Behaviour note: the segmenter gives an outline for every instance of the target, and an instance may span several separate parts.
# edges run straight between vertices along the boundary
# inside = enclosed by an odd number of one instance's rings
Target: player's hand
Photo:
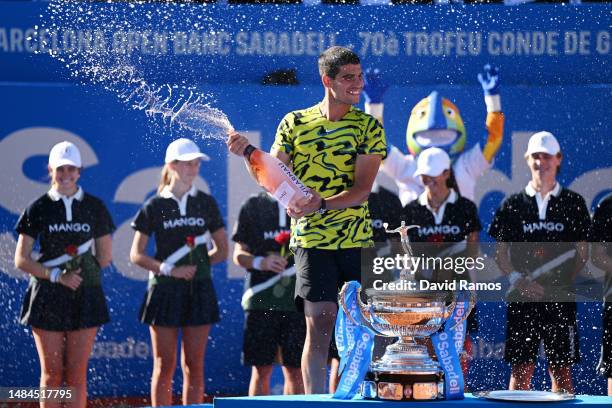
[[[240,134],[234,130],[231,130],[228,134],[228,138],[226,143],[230,152],[239,156],[242,156],[246,147],[250,144],[249,140],[244,136]]]
[[[77,268],[79,269],[68,271],[64,270],[59,277],[57,282],[65,286],[74,291],[78,289],[82,282],[83,278],[80,276],[81,268]]]
[[[285,258],[275,254],[272,254],[265,257],[262,261],[261,266],[261,270],[266,271],[270,271],[278,273],[282,273],[286,267],[288,262]]]
[[[538,283],[534,281],[528,279],[522,278],[516,282],[517,289],[518,288],[522,295],[533,301],[538,301],[542,299],[544,295],[544,287]]]
[[[381,71],[377,68],[368,68],[365,72],[363,93],[365,98],[365,102],[370,104],[377,103],[382,103],[384,94],[389,86],[389,85],[384,79]]]
[[[321,208],[322,202],[322,198],[319,193],[314,190],[309,189],[310,197],[305,198],[301,199],[294,203],[292,207],[287,208],[287,214],[291,217],[297,219],[309,214],[313,213],[317,211]]]
[[[478,80],[481,85],[485,95],[498,95],[500,91],[500,82],[498,69],[490,64],[486,64],[483,69],[483,72],[478,74]]]
[[[195,265],[184,265],[182,266],[174,267],[171,272],[170,276],[178,279],[191,280],[195,275],[197,268]]]

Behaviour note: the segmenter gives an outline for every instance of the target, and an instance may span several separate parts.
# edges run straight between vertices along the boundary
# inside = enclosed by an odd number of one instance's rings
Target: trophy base
[[[438,400],[444,399],[444,377],[443,372],[422,374],[416,373],[390,373],[371,371],[367,373],[360,390],[361,394],[365,399],[407,401]]]

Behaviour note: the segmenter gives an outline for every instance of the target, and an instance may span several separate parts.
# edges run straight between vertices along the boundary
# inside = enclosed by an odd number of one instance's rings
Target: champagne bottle
[[[296,202],[306,198],[310,198],[309,189],[300,181],[286,165],[276,158],[265,152],[249,144],[245,149],[244,154],[247,164],[251,169],[258,183],[272,195],[279,203],[285,207],[290,207]]]

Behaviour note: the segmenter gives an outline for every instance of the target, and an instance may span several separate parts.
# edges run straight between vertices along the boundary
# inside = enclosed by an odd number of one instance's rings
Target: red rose
[[[70,256],[74,258],[75,257],[78,255],[78,247],[75,245],[68,245],[65,249],[65,253]]]
[[[78,269],[80,266],[81,260],[79,255],[78,254],[78,248],[76,245],[70,244],[72,245],[68,245],[65,249],[65,253],[71,257],[71,259],[65,263],[65,269],[68,271],[72,271]]]
[[[281,246],[280,253],[280,254],[284,258],[287,251],[288,244],[290,240],[290,232],[286,231],[282,231],[275,236],[275,241]]]
[[[282,246],[286,245],[290,240],[290,232],[287,231],[283,231],[279,233],[274,238],[277,243]]]
[[[195,241],[195,237],[190,235],[186,237],[186,245],[190,248],[194,249],[196,245]]]

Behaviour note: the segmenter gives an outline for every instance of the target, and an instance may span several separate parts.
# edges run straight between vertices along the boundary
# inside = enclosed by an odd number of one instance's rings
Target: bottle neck
[[[248,160],[249,160],[251,155],[256,149],[254,146],[249,144],[245,149],[243,153],[244,157]]]

